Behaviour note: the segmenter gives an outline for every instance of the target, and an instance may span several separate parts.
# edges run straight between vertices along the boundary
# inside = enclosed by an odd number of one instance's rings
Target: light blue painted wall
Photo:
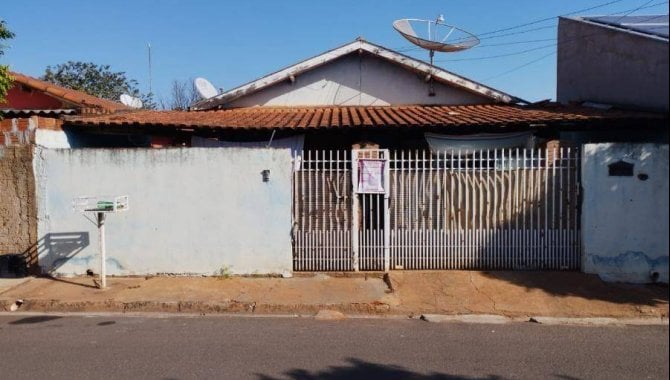
[[[291,157],[289,149],[191,148],[157,149],[49,149],[36,147],[35,166],[38,206],[39,261],[43,271],[61,274],[84,274],[88,268],[99,274],[98,238],[97,227],[83,215],[72,211],[72,197],[87,195],[129,195],[131,208],[126,212],[111,214],[107,220],[107,271],[112,275],[167,273],[210,275],[224,266],[235,274],[272,273],[283,274],[291,271]],[[261,170],[270,169],[270,182],[262,182]]]
[[[582,217],[583,255],[583,270],[588,273],[595,273],[605,280],[635,283],[645,283],[652,282],[651,273],[657,271],[660,281],[668,283],[668,252],[669,248],[668,229],[669,223],[668,144],[609,144],[584,144],[582,167],[583,191]],[[634,176],[630,177],[609,176],[608,165],[620,160],[634,164]],[[649,178],[643,181],[637,175],[646,174]]]

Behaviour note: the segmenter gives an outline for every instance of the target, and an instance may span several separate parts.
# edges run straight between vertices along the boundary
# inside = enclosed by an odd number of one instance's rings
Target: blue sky
[[[129,77],[138,80],[142,91],[148,90],[147,42],[152,45],[153,89],[158,96],[166,96],[173,79],[184,80],[200,76],[207,78],[217,86],[229,89],[281,68],[351,41],[359,36],[390,48],[403,50],[412,46],[392,29],[391,23],[398,18],[432,18],[443,13],[447,21],[476,34],[484,33],[611,2],[613,0],[411,0],[249,1],[151,1],[147,0],[91,1],[76,0],[46,1],[11,1],[0,9],[0,16],[16,34],[0,61],[14,70],[35,76],[42,75],[46,66],[76,60],[112,65],[113,70],[126,72]],[[479,47],[466,52],[436,55],[437,64],[449,70],[529,100],[555,98],[556,55],[547,55],[555,51],[556,19],[501,33],[487,35]],[[668,14],[668,2],[661,0],[621,0],[615,3],[583,13],[590,15],[621,14],[645,6],[632,14]],[[427,60],[427,53],[415,49],[404,53]],[[500,75],[532,61],[538,61],[505,75]],[[487,59],[492,56],[531,51],[505,57]],[[505,36],[498,34],[521,33]]]

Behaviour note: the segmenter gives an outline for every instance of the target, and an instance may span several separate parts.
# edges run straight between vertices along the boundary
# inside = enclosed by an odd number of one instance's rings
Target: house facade
[[[96,263],[95,236],[83,216],[72,213],[68,204],[76,196],[107,193],[130,196],[131,208],[107,228],[117,238],[108,243],[111,274],[183,273],[210,274],[224,266],[234,273],[291,273],[295,271],[368,271],[444,269],[580,270],[584,268],[582,200],[584,151],[581,142],[647,141],[667,135],[667,115],[649,112],[599,109],[581,105],[530,104],[512,95],[360,39],[192,105],[189,111],[132,111],[62,116],[63,148],[98,148],[54,150],[38,145],[33,163],[36,193],[39,266],[44,273],[83,274]]]

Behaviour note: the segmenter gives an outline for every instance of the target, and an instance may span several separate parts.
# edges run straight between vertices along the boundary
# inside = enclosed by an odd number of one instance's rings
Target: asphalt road
[[[527,323],[499,325],[437,324],[414,320],[365,320],[321,321],[299,318],[181,317],[76,316],[68,317],[46,316],[0,315],[0,379],[40,378],[150,378],[173,379],[201,378],[260,379],[355,379],[452,379],[547,378],[570,379],[668,379],[668,326],[591,327],[549,326]]]

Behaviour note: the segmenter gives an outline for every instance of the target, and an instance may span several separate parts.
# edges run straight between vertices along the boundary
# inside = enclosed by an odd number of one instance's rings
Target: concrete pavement
[[[16,315],[0,317],[0,365],[2,377],[14,379],[143,378],[183,379],[200,378],[267,379],[527,379],[547,378],[568,379],[668,379],[668,326],[589,327],[545,326],[531,323],[499,325],[475,324],[434,324],[413,320],[365,320],[319,321],[310,319],[205,317],[184,317],[154,318],[121,316],[63,317],[48,315]]]

